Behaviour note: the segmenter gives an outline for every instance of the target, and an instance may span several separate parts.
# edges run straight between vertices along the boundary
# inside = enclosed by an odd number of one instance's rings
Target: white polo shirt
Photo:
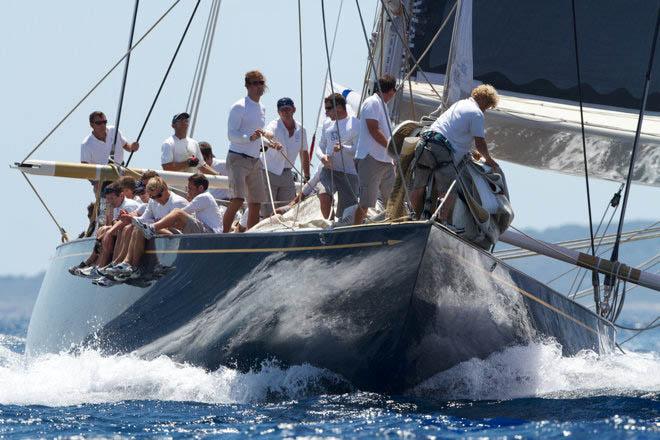
[[[333,170],[357,175],[357,171],[355,167],[355,146],[358,142],[359,128],[360,121],[351,115],[345,118],[337,121],[333,121],[329,118],[325,120],[320,141],[316,153],[320,159],[323,155],[327,155],[331,158]],[[339,152],[334,152],[334,146],[340,139],[343,149]],[[337,134],[337,122],[339,129],[339,138]]]
[[[123,203],[118,207],[113,209],[113,221],[118,219],[119,214],[122,209],[129,213],[137,210],[142,203],[129,198],[125,197]]]
[[[451,144],[454,149],[454,160],[458,161],[471,151],[474,137],[478,137],[485,138],[484,121],[484,115],[475,100],[471,97],[458,101],[438,117],[438,119],[431,125],[430,129],[444,135]]]
[[[183,211],[191,215],[193,215],[216,233],[222,233],[222,213],[214,199],[214,198],[207,190],[193,198],[192,200],[187,206],[183,208]]]
[[[289,131],[280,118],[272,121],[266,126],[266,130],[272,133],[277,141],[283,145],[281,152],[271,148],[266,151],[265,156],[267,162],[266,164],[269,172],[280,176],[285,168],[292,168],[291,164],[295,164],[298,154],[302,151],[308,151],[307,139],[305,130],[298,121],[294,121],[295,127],[293,135],[289,137]],[[284,156],[290,160],[287,161]]]
[[[392,159],[387,152],[387,149],[380,144],[373,138],[368,129],[366,121],[368,119],[377,120],[379,128],[388,140],[391,136],[390,128],[389,117],[384,110],[384,104],[381,98],[376,94],[365,99],[361,108],[360,115],[360,119],[359,140],[357,146],[356,159],[363,159],[368,155],[381,162],[393,163]]]
[[[265,125],[265,107],[260,103],[254,101],[246,96],[233,104],[230,110],[228,120],[228,130],[229,150],[256,158],[260,156],[261,142],[259,138],[253,141],[249,139],[256,129],[263,129]]]
[[[161,219],[176,208],[182,209],[188,205],[188,201],[184,198],[170,191],[170,196],[164,205],[151,198],[147,205],[145,212],[139,217],[144,223],[151,224]]]
[[[115,134],[115,126],[108,126],[105,140],[99,140],[91,133],[82,141],[81,148],[81,157],[80,161],[92,164],[98,164],[107,165],[112,148],[112,144]],[[119,130],[115,146],[115,162],[120,163],[123,161],[123,146],[128,143]]]
[[[161,148],[161,164],[176,162],[183,162],[194,156],[200,161],[197,167],[190,167],[181,171],[195,173],[205,164],[199,145],[196,140],[189,137],[179,139],[175,134],[165,140]]]

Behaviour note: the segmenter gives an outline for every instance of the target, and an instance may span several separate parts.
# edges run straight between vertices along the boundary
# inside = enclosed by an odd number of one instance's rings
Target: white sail
[[[472,0],[458,0],[458,6],[452,34],[452,43],[450,49],[446,76],[443,90],[442,109],[443,111],[447,109],[454,103],[469,96],[473,86],[473,64],[472,41]]]

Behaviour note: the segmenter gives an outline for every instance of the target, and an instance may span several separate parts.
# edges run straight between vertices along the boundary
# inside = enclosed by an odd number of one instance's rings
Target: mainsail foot
[[[80,163],[74,163],[54,161],[29,160],[22,163],[16,163],[10,167],[26,174],[103,181],[112,181],[125,174],[133,174],[138,176],[145,171],[141,169],[120,167],[116,165],[104,165]],[[178,187],[186,187],[190,173],[158,170],[158,174],[163,178],[168,185]],[[206,175],[209,182],[209,188],[228,189],[228,179],[224,176],[220,176]]]

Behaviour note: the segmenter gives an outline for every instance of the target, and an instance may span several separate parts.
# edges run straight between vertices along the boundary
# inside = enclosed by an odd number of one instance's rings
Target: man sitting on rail
[[[143,215],[138,218],[144,223],[153,223],[161,219],[176,208],[184,208],[189,203],[182,197],[169,191],[166,183],[159,177],[155,177],[150,179],[147,185],[146,190],[150,198],[148,205]],[[145,244],[145,238],[139,228],[133,227],[128,246],[128,251],[122,262],[110,269],[105,271],[116,278],[127,278],[135,273],[144,252]],[[126,223],[131,222],[133,217],[128,213],[122,213],[119,218]],[[157,234],[172,234],[173,232],[169,230],[158,230]]]
[[[173,210],[156,222],[149,224],[136,217],[132,219],[133,225],[139,229],[147,240],[153,238],[159,231],[164,230],[168,231],[173,227],[185,234],[206,233],[222,233],[222,211],[211,194],[207,191],[209,183],[207,178],[200,172],[189,177],[187,189],[189,203],[186,207]]]

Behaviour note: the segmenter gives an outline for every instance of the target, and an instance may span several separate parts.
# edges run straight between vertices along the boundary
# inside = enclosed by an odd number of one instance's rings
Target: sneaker
[[[80,276],[80,270],[86,267],[86,265],[85,261],[83,261],[77,265],[68,268],[68,272],[73,275],[78,276]]]
[[[123,262],[118,265],[113,267],[109,273],[116,278],[126,278],[130,276],[135,270],[130,264]]]
[[[98,272],[102,275],[107,277],[110,273],[111,275],[111,271],[114,266],[115,265],[111,263],[101,268],[98,268]]]
[[[91,282],[95,285],[97,285],[103,287],[109,287],[119,283],[118,281],[102,276],[103,277],[96,278]]]
[[[146,240],[147,239],[148,240],[152,238],[156,235],[156,233],[152,225],[148,224],[145,223],[138,218],[134,216],[131,220],[134,226],[138,228],[143,234]]]
[[[98,272],[98,270],[97,266],[90,266],[79,270],[79,275],[88,278],[97,278],[103,276],[103,275]]]

